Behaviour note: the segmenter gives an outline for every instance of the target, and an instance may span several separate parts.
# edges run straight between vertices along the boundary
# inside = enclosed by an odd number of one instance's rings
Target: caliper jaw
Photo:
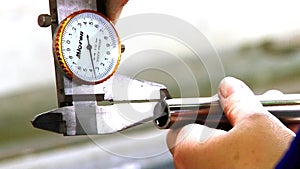
[[[167,88],[163,85],[151,82],[132,79],[128,77],[116,74],[106,82],[93,86],[92,91],[98,94],[104,94],[104,100],[97,100],[97,97],[85,97],[89,100],[84,100],[80,96],[82,91],[86,92],[91,89],[90,86],[84,86],[76,84],[73,84],[73,88],[67,88],[66,93],[74,94],[73,99],[73,105],[58,108],[38,115],[33,119],[32,124],[35,128],[51,131],[69,136],[78,135],[93,135],[114,133],[146,122],[154,119],[154,113],[156,105],[166,98],[170,98]]]

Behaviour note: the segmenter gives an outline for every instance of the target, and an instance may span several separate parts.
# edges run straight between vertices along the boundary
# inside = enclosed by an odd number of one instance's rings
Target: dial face
[[[68,76],[71,78],[79,79],[84,82],[91,83],[101,83],[110,77],[116,70],[120,61],[121,49],[120,41],[117,33],[111,22],[100,14],[96,12],[87,10],[83,10],[75,13],[66,18],[61,24],[58,31],[55,42],[55,52],[59,63]]]

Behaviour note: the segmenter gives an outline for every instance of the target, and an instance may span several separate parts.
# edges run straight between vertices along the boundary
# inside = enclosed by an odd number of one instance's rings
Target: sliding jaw
[[[91,89],[87,86],[79,86],[73,85],[73,88],[70,88],[66,91],[73,94],[73,106],[67,106],[56,109],[37,115],[32,121],[32,125],[36,128],[42,129],[66,135],[107,134],[123,130],[130,127],[135,126],[154,119],[153,113],[156,106],[159,103],[163,100],[170,98],[170,96],[165,86],[160,84],[144,81],[136,80],[116,74],[110,79],[104,83],[95,86]],[[81,89],[90,90],[98,94],[104,94],[104,100],[97,100],[96,95],[83,95]]]

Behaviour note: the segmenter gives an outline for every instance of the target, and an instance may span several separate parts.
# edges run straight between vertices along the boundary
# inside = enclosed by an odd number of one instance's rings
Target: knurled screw
[[[123,44],[121,44],[121,52],[122,54],[125,50],[125,45]]]
[[[52,21],[52,17],[50,15],[46,14],[42,14],[38,16],[38,25],[41,27],[49,27],[51,25]]]

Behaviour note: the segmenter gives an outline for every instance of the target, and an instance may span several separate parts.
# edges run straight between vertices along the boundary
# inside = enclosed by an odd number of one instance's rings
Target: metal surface
[[[90,134],[88,135],[108,134],[120,131],[149,121],[153,120],[153,110],[157,103],[158,102],[146,102],[142,103],[121,103],[112,105],[104,106],[95,106],[94,109],[93,104],[90,111],[85,113],[90,113],[95,110],[96,116],[90,120],[90,116],[82,117],[76,117],[75,110],[79,109],[75,106],[68,106],[60,108],[38,115],[34,118],[32,122],[33,126],[37,128],[70,136],[77,135],[83,135]],[[133,107],[148,107],[148,112],[141,112]],[[82,121],[89,121],[89,123],[82,123]]]
[[[96,101],[97,97],[90,97],[91,100],[85,101],[81,101],[79,95],[70,95],[66,94],[66,86],[72,86],[76,84],[76,83],[65,77],[62,73],[57,63],[55,63],[58,101],[59,107],[65,106],[74,105],[75,109],[71,114],[70,111],[62,112],[66,120],[67,130],[71,130],[68,126],[74,126],[73,120],[76,119],[76,132],[79,134],[83,134],[85,133],[90,134],[97,133],[97,128],[95,127],[96,123],[96,106],[97,102]],[[78,0],[74,0],[70,1],[66,0],[50,0],[50,4],[51,16],[55,15],[57,18],[57,24],[52,26],[52,34],[54,35],[58,24],[69,15],[79,10],[88,9],[97,10],[97,4],[96,0],[90,0],[86,1]],[[94,91],[92,85],[88,86],[89,90],[84,90],[87,92],[82,95],[92,94],[96,94],[88,91]],[[74,134],[74,131],[71,131],[72,135]],[[71,125],[68,123],[71,122]],[[77,88],[81,88],[80,86]],[[104,97],[100,97],[101,99]],[[76,116],[73,115],[76,114]]]
[[[75,0],[70,1],[68,0],[49,0],[50,14],[52,20],[51,25],[52,31],[52,35],[54,35],[59,23],[65,18],[69,15],[76,11],[86,9],[96,10],[101,13],[105,14],[104,1],[102,0],[87,0],[89,1]],[[79,84],[73,82],[69,79],[64,76],[60,69],[60,67],[55,61],[55,73],[56,81],[57,95],[58,107],[70,106],[73,105],[73,98],[72,94],[66,92],[66,89],[71,87],[69,86],[77,86],[78,89]],[[82,94],[85,95],[92,95],[96,94],[96,98],[95,99],[99,101],[104,99],[103,93],[99,94],[93,93],[88,91],[93,91],[93,89],[91,89],[87,90],[85,89],[89,87],[83,86],[83,90],[87,92]]]
[[[166,100],[160,107],[160,108],[163,113],[159,113],[162,115],[154,120],[155,126],[161,129],[176,128],[181,127],[187,124],[194,123],[202,124],[210,127],[223,129],[228,130],[232,127],[224,114],[217,97],[212,97],[208,98],[183,98]],[[283,94],[275,97],[274,96],[262,95],[257,96],[260,101],[265,108],[284,123],[287,124],[300,124],[300,94]]]
[[[83,88],[73,88],[74,105],[63,107],[37,115],[32,122],[33,126],[37,128],[63,134],[69,136],[73,135],[98,134],[107,134],[119,131],[153,120],[153,113],[156,105],[166,98],[170,98],[169,94],[165,86],[155,83],[131,79],[125,76],[117,75],[110,80],[110,82],[104,90],[107,102],[102,102],[86,101],[82,100],[81,89]],[[86,97],[87,100],[96,96],[91,95]]]
[[[98,10],[97,5],[101,5],[100,1],[92,0],[85,1],[77,0],[67,1],[69,0],[49,0],[50,13],[51,19],[51,23],[52,35],[54,35],[59,23],[67,16],[74,12],[78,10],[87,9]],[[65,86],[68,85],[72,85],[72,83],[69,79],[64,76],[60,69],[60,67],[56,62],[54,63],[55,67],[55,73],[56,81],[57,95],[58,107],[68,106],[73,105],[73,99],[72,95],[67,95],[65,92]],[[100,100],[104,97],[101,95],[95,97]],[[92,93],[88,93],[86,94],[90,94]]]
[[[51,16],[47,14],[41,14],[40,16],[39,14],[38,21],[38,25],[41,27],[49,27],[53,21]]]

